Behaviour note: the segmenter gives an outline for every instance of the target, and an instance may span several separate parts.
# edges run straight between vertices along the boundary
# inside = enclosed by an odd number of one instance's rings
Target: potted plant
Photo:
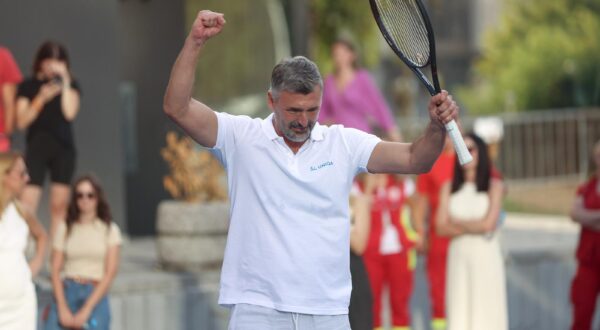
[[[197,148],[194,142],[188,137],[179,138],[175,132],[169,132],[166,138],[167,144],[161,151],[162,158],[169,164],[170,172],[163,179],[163,185],[174,199],[159,203],[157,215],[158,249],[159,260],[164,268],[174,270],[197,271],[209,268],[219,267],[222,263],[228,225],[228,216],[229,206],[224,186],[224,172],[220,164],[212,154],[206,150]]]

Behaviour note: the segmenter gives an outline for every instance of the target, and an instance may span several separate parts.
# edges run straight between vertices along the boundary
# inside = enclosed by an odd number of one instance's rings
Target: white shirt
[[[358,130],[336,125],[330,127],[315,125],[309,138],[295,155],[276,132],[272,123],[272,115],[265,119],[252,119],[248,117],[218,113],[218,134],[214,152],[226,169],[228,176],[228,188],[231,201],[230,224],[221,278],[220,305],[244,303],[259,305],[283,311],[319,315],[347,314],[351,287],[349,264],[349,231],[350,227],[348,199],[354,176],[360,172],[364,172],[373,149],[380,140],[376,137]]]
[[[392,223],[392,215],[391,210],[387,209],[382,212],[382,228],[383,228],[380,239],[379,253],[383,255],[389,255],[399,253],[402,251],[402,244],[397,230]],[[415,185],[413,180],[407,177],[403,181],[403,190],[396,186],[390,187],[380,187],[376,192],[379,196],[379,198],[386,198],[396,203],[402,198],[407,199],[414,194],[415,189]],[[406,209],[403,207],[401,211],[401,216]]]
[[[29,234],[29,227],[19,212],[15,204],[11,202],[7,204],[0,217],[0,253],[13,252],[20,255],[24,255]]]

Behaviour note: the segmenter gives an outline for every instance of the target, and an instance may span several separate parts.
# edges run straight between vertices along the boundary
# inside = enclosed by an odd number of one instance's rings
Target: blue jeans
[[[74,316],[83,305],[85,302],[92,293],[94,289],[93,284],[81,284],[71,280],[67,279],[63,281],[66,302]],[[108,330],[110,326],[110,309],[107,295],[105,295],[94,308],[87,323],[87,327],[84,329],[103,330]],[[61,330],[65,329],[60,324],[57,309],[56,300],[53,300],[48,317],[45,323],[44,330]]]

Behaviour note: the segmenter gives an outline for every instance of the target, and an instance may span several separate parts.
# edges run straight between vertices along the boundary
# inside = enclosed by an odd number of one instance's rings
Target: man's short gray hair
[[[296,57],[285,59],[278,63],[273,69],[271,77],[271,83],[270,90],[274,99],[278,99],[280,91],[284,91],[292,93],[300,93],[305,95],[313,92],[316,86],[323,87],[323,82],[318,68],[316,64],[304,56],[296,56]]]

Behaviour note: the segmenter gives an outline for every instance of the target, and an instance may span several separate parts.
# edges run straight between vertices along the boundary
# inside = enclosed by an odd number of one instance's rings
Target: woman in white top
[[[494,232],[500,214],[503,191],[503,182],[492,174],[493,170],[485,142],[474,134],[468,134],[465,138],[465,143],[474,160],[462,168],[456,160],[453,180],[443,185],[440,194],[440,202],[436,222],[438,234],[452,237],[448,253],[447,268],[446,302],[448,330],[508,330],[505,275],[503,260],[497,236]]]
[[[58,225],[53,241],[52,264],[52,281],[55,298],[46,321],[46,329],[101,329],[105,330],[110,328],[110,311],[107,294],[118,269],[121,238],[119,228],[112,221],[110,210],[102,189],[97,180],[91,176],[83,176],[76,180],[71,189],[72,193],[66,221]]]
[[[32,330],[36,329],[37,302],[32,277],[38,273],[43,263],[47,238],[46,232],[31,212],[27,211],[16,199],[28,182],[29,178],[23,157],[14,151],[0,154],[0,275],[0,330]],[[35,255],[28,264],[24,254],[29,234],[33,236],[36,242]]]

